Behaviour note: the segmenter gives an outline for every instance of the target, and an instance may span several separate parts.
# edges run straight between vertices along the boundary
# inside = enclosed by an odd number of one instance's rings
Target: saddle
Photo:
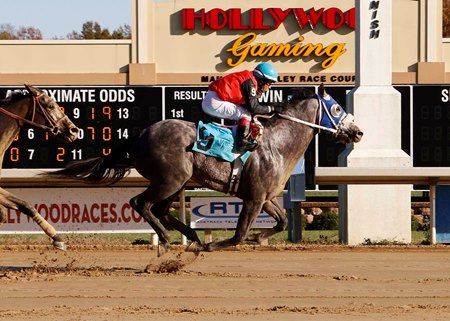
[[[231,163],[232,169],[229,182],[228,193],[232,194],[236,194],[239,184],[239,179],[242,173],[243,167],[250,156],[252,151],[256,149],[263,134],[263,125],[257,120],[253,120],[250,125],[250,130],[248,140],[253,143],[249,149],[242,152],[236,152],[236,130],[237,126],[225,126],[215,123],[204,123],[200,120],[197,126],[197,135],[196,140],[191,150],[221,159]]]
[[[253,143],[251,149],[241,152],[236,152],[236,130],[237,126],[226,126],[216,123],[204,123],[200,120],[197,126],[197,138],[195,144],[194,142],[193,150],[198,152],[230,162],[232,162],[238,158],[248,158],[250,153],[248,153],[256,148],[263,134],[263,125],[257,120],[251,122],[248,140]],[[243,156],[248,154],[248,157]]]

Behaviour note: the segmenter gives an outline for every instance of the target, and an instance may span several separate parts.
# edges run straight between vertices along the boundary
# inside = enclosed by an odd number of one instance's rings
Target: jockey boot
[[[250,122],[251,121],[246,118],[241,118],[238,123],[238,125],[236,133],[236,149],[235,151],[239,153],[246,151],[250,151],[254,150],[257,146],[258,144],[256,141],[252,140],[250,141],[251,138],[250,133]]]

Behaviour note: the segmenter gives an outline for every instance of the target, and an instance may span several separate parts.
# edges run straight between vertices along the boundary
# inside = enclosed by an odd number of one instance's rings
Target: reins
[[[65,118],[68,116],[66,115],[56,121],[52,120],[43,106],[39,103],[38,99],[42,94],[42,93],[37,96],[32,96],[33,100],[33,105],[32,116],[31,120],[27,119],[23,117],[13,113],[7,110],[0,106],[0,112],[12,118],[37,128],[39,128],[52,133],[52,134],[56,135],[59,133],[59,129],[56,125]],[[52,127],[44,125],[34,122],[34,118],[36,113],[36,104],[38,105],[42,114],[46,120]]]
[[[309,126],[313,128],[316,128],[322,130],[328,131],[332,133],[336,133],[337,129],[333,128],[329,128],[318,124],[313,123],[303,120],[287,115],[278,113],[277,115],[283,118],[291,121]],[[255,119],[260,118],[271,118],[275,115],[269,115],[271,116],[265,115],[255,115],[254,117]],[[323,107],[326,111],[326,109],[323,104],[323,102],[319,99],[320,108],[320,112]],[[327,115],[329,115],[328,112]]]

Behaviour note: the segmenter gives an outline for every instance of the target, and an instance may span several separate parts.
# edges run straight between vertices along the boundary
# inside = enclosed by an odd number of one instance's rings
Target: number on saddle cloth
[[[232,163],[239,156],[244,163],[250,155],[248,151],[241,154],[235,154],[234,151],[235,140],[232,129],[229,127],[225,127],[215,123],[204,123],[200,120],[197,127],[197,138],[192,149],[197,152],[198,152],[225,160]]]

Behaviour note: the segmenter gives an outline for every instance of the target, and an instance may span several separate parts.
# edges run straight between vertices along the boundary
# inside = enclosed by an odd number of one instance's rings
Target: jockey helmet
[[[256,66],[253,72],[254,76],[272,82],[276,82],[278,77],[278,73],[276,69],[273,65],[263,62],[265,63],[261,63]]]

